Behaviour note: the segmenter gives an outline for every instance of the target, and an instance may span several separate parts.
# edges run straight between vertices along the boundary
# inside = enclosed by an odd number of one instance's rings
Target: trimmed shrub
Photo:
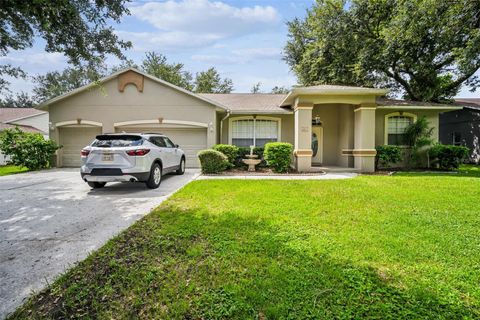
[[[275,142],[265,144],[264,153],[264,157],[266,161],[268,166],[272,168],[274,172],[282,173],[283,172],[287,172],[290,166],[293,147],[290,143]]]
[[[18,166],[25,167],[31,170],[36,170],[49,167],[51,166],[51,160],[56,150],[60,148],[54,141],[46,139],[39,133],[29,133],[21,131],[18,127],[14,129],[5,129],[0,135],[0,149],[5,155],[10,156],[8,163]]]
[[[230,164],[229,164],[227,156],[220,152],[212,149],[206,149],[208,150],[203,150],[198,153],[199,161],[200,159],[202,173],[210,174],[214,173],[218,173],[223,171],[229,168]]]
[[[377,153],[375,161],[376,160],[375,164],[376,168],[383,167],[387,167],[391,164],[397,163],[398,162],[402,160],[402,152],[400,147],[399,146],[391,145],[381,145],[376,147],[376,149]]]
[[[246,165],[241,160],[246,158],[245,156],[249,154],[250,154],[250,148],[246,147],[239,147],[238,153],[237,157],[235,161],[235,166],[238,167],[246,167]],[[265,167],[266,163],[264,159],[264,148],[260,147],[255,147],[253,150],[253,154],[257,155],[259,160],[260,159],[263,161],[256,167]]]
[[[238,156],[239,150],[240,149],[236,146],[227,144],[218,144],[214,146],[213,145],[213,150],[219,151],[220,152],[227,156],[228,160],[231,165],[231,167],[235,167],[235,162]]]
[[[469,154],[469,150],[467,147],[450,145],[436,144],[427,152],[432,160],[432,163],[438,164],[439,168],[445,170],[451,170],[458,169],[460,164],[467,158]]]

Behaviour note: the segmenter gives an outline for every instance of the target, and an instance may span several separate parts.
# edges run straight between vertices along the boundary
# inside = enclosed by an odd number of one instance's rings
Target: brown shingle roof
[[[346,91],[351,92],[353,91],[361,93],[364,92],[369,92],[373,90],[383,90],[385,89],[381,89],[366,87],[357,86],[337,85],[331,85],[324,84],[320,85],[316,85],[303,87],[301,86],[297,86],[292,89],[305,89],[313,91],[318,91],[320,92],[325,91],[329,92],[329,91],[333,90],[337,92]]]
[[[6,122],[17,119],[35,115],[44,113],[46,112],[42,111],[32,108],[0,108],[0,122]]]
[[[468,108],[480,110],[480,98],[457,98],[459,99],[455,99],[455,103],[458,105],[464,106]]]
[[[377,98],[377,104],[380,106],[429,106],[433,107],[444,106],[448,106],[451,104],[443,104],[428,102],[417,101],[407,100],[387,99],[385,98]]]
[[[225,106],[235,113],[248,113],[252,112],[271,113],[289,113],[289,110],[280,107],[281,102],[286,98],[287,94],[277,94],[259,93],[255,94],[249,93],[230,93],[228,94],[197,94],[200,96],[221,104]]]

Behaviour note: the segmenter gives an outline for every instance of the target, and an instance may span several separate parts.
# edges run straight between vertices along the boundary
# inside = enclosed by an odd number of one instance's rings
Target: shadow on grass
[[[11,319],[38,318],[99,318],[256,319],[286,318],[293,319],[369,318],[382,319],[455,319],[480,317],[478,310],[459,302],[453,303],[437,297],[432,288],[419,286],[415,288],[400,288],[396,281],[374,269],[332,259],[329,255],[309,250],[309,236],[296,232],[286,232],[255,215],[250,218],[239,217],[232,212],[218,216],[202,210],[185,211],[174,208],[163,207],[138,222],[63,276],[47,289],[31,299],[13,315]]]

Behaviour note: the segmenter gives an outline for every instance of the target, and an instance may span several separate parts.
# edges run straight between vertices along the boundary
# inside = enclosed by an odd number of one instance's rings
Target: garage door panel
[[[198,152],[207,148],[207,128],[173,128],[131,127],[122,127],[117,129],[117,132],[137,133],[141,132],[156,133],[163,134],[170,138],[174,143],[179,145],[182,150],[184,150],[186,157],[186,167],[191,168],[196,168],[201,167],[197,156]]]
[[[80,167],[81,163],[80,153],[81,149],[90,144],[94,140],[97,135],[101,134],[101,128],[97,127],[68,127],[59,129],[60,143],[62,146],[62,167]]]

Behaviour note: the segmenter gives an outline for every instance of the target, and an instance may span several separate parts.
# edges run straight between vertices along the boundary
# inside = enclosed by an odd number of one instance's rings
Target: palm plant
[[[425,115],[416,121],[409,125],[406,129],[404,133],[405,143],[409,148],[406,154],[406,163],[408,168],[410,168],[414,165],[419,165],[422,149],[428,146],[432,145],[433,141],[432,137],[433,128],[430,127]],[[428,156],[427,152],[427,162],[429,162]]]

